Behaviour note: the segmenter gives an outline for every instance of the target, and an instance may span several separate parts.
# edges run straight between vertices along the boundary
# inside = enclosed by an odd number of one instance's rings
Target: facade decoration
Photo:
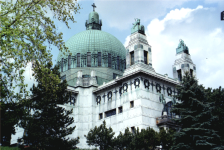
[[[101,100],[101,96],[97,96],[96,99],[97,105],[100,104]]]
[[[150,84],[148,80],[146,79],[145,78],[144,83],[145,88],[148,88],[149,89]]]
[[[127,82],[126,84],[125,82],[123,85],[123,92],[127,92],[128,86]]]
[[[169,88],[168,86],[167,91],[168,96],[171,96],[172,95],[172,91],[170,87]]]
[[[156,83],[156,88],[157,92],[161,93],[161,85],[158,83]]]
[[[138,79],[137,77],[134,81],[135,88],[138,87],[139,87],[140,83],[139,77]]]
[[[109,101],[110,100],[112,99],[112,92],[110,90],[107,95]]]

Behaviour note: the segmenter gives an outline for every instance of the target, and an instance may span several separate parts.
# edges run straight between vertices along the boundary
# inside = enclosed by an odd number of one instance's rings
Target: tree
[[[136,129],[138,130],[135,130],[131,144],[131,149],[137,150],[142,149],[153,150],[155,149],[158,144],[159,146],[159,136],[157,132],[153,129],[149,127],[145,129],[141,129],[141,132],[139,132],[139,128]]]
[[[85,134],[85,136],[87,140],[88,145],[92,145],[93,146],[101,148],[99,149],[102,150],[106,150],[113,149],[114,143],[114,134],[115,134],[110,126],[109,129],[106,127],[106,124],[105,119],[102,124],[99,127],[95,126],[96,127],[92,129],[88,132],[87,137]]]
[[[113,146],[117,149],[121,150],[128,149],[126,150],[131,149],[131,144],[133,136],[133,135],[129,130],[129,128],[126,128],[124,134],[121,132],[119,134],[114,140],[115,145]]]
[[[30,145],[31,148],[48,149],[58,149],[69,150],[75,148],[79,141],[79,137],[75,139],[71,139],[66,136],[71,135],[76,127],[71,125],[74,123],[73,117],[69,117],[73,110],[66,110],[57,104],[64,104],[69,102],[69,92],[66,91],[67,87],[67,81],[63,80],[61,83],[60,76],[59,68],[60,67],[56,66],[52,69],[52,63],[50,62],[45,65],[41,65],[36,61],[34,72],[36,73],[35,78],[39,84],[36,87],[34,84],[32,89],[31,87],[32,95],[26,106],[31,110],[30,115],[25,118],[21,121],[22,126],[25,130],[25,133],[22,139],[23,139],[25,144]]]
[[[216,108],[212,110],[212,114],[216,116],[218,116],[218,121],[217,121],[213,123],[212,122],[213,128],[217,130],[219,135],[220,135],[222,143],[223,146],[224,144],[224,127],[223,129],[224,125],[224,89],[220,86],[219,88],[215,89],[210,88],[206,89],[206,93],[208,97],[208,101],[212,103],[212,105]]]
[[[181,85],[177,89],[179,92],[176,98],[181,102],[173,106],[173,110],[176,114],[180,114],[181,117],[179,119],[175,119],[176,123],[181,126],[180,131],[174,134],[174,141],[173,145],[171,149],[174,150],[180,150],[178,149],[184,150],[201,149],[205,150],[209,149],[221,149],[220,142],[220,138],[216,131],[212,127],[211,123],[218,119],[215,115],[214,117],[211,112],[213,108],[209,102],[208,104],[205,91],[203,86],[198,84],[197,80],[193,77],[190,76],[189,72],[186,72]]]
[[[6,87],[9,92],[4,99],[6,101],[21,100],[21,97],[28,96],[28,91],[26,91],[26,86],[27,86],[24,82],[24,78],[23,74],[25,70],[23,69],[26,67],[27,63],[35,61],[44,62],[50,61],[52,56],[50,53],[51,45],[56,46],[60,51],[64,49],[67,53],[67,49],[62,39],[62,33],[58,33],[54,22],[48,15],[52,13],[53,18],[63,22],[69,29],[68,21],[72,21],[74,24],[73,12],[77,13],[80,8],[76,0],[9,0],[0,0],[1,8],[0,16],[1,20],[0,31],[0,42],[1,46],[0,55],[1,64],[0,68],[0,72],[4,72],[1,77],[1,81],[4,87]],[[15,93],[16,86],[19,88],[19,92]],[[49,47],[47,48],[46,44],[49,44]],[[20,94],[24,94],[23,96]]]
[[[25,114],[21,114],[21,111],[24,107],[22,106],[27,102],[28,91],[26,90],[27,84],[24,83],[24,75],[25,68],[28,63],[38,61],[43,63],[51,60],[52,56],[50,53],[51,47],[53,45],[57,47],[60,51],[64,50],[67,51],[67,49],[62,38],[63,34],[58,32],[54,22],[52,19],[53,18],[63,22],[69,29],[68,21],[72,21],[74,23],[73,13],[77,13],[79,11],[80,7],[76,0],[0,0],[1,9],[0,12],[0,43],[1,47],[0,54],[0,75],[1,85],[6,88],[7,93],[5,97],[1,97],[2,106],[1,106],[3,110],[13,109],[14,116],[10,115],[10,120],[17,120],[16,125],[20,117],[26,114],[26,109],[22,111]],[[4,132],[8,132],[7,135],[10,135],[15,131],[10,129]],[[7,124],[7,120],[3,120],[2,125],[3,123]],[[52,17],[49,17],[49,14],[52,14]],[[4,108],[2,107],[4,102]],[[5,119],[9,119],[6,116]]]
[[[160,128],[159,134],[159,138],[160,144],[161,145],[163,149],[169,150],[172,146],[173,144],[173,139],[172,141],[173,135],[175,132],[173,129],[168,129],[168,131],[164,130],[164,128]]]

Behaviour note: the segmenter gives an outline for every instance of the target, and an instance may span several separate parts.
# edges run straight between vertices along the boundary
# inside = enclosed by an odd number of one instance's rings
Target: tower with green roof
[[[186,71],[190,72],[191,76],[195,76],[196,78],[196,66],[193,62],[190,55],[189,50],[187,45],[186,47],[186,45],[182,39],[180,39],[179,42],[178,47],[176,49],[176,59],[174,65],[172,66],[173,70],[173,78],[175,79],[179,79],[177,80],[182,81],[182,77]]]
[[[67,79],[69,86],[91,86],[94,82],[94,86],[102,85],[104,82],[108,82],[112,80],[118,76],[122,76],[123,72],[126,68],[126,50],[122,43],[115,37],[107,32],[101,31],[102,22],[99,18],[99,14],[95,10],[95,4],[93,4],[93,11],[89,15],[88,19],[85,24],[86,28],[86,31],[81,32],[71,37],[65,44],[68,48],[69,52],[63,52],[65,51],[60,52],[57,58],[57,62],[60,66],[60,68],[62,79]]]

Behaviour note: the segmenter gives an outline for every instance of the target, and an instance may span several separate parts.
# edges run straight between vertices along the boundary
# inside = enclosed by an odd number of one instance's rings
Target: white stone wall
[[[120,131],[124,132],[125,128],[130,127],[139,127],[139,129],[150,127],[157,131],[159,130],[156,124],[156,118],[162,115],[163,104],[160,102],[159,97],[160,93],[157,93],[155,86],[150,85],[149,89],[145,88],[144,83],[144,79],[148,79],[150,83],[153,81],[153,83],[160,83],[161,86],[174,88],[173,85],[163,81],[163,80],[156,79],[144,76],[136,76],[138,77],[133,77],[120,83],[115,83],[115,80],[111,81],[111,83],[108,83],[99,87],[104,87],[103,90],[93,94],[93,90],[98,89],[93,87],[87,88],[76,88],[75,90],[79,92],[76,103],[74,109],[73,116],[75,120],[74,125],[76,125],[75,132],[69,137],[80,137],[80,144],[78,144],[78,147],[83,148],[90,148],[86,143],[86,138],[83,136],[88,134],[90,129],[100,125],[105,120],[108,127],[112,127],[116,137]],[[119,89],[124,83],[128,83],[128,90],[120,96]],[[105,112],[112,109],[116,109],[116,115],[105,117]],[[165,95],[164,96],[167,102],[172,100],[172,97],[168,96],[166,90],[161,89],[161,93]],[[140,86],[135,88],[134,84],[130,85],[130,82],[134,82],[136,78],[140,79]],[[107,96],[105,96],[105,100],[103,97],[104,93],[106,95],[109,91],[113,91],[112,99],[109,101]],[[96,96],[101,96],[101,102],[97,106]],[[123,112],[118,114],[118,107],[123,106]],[[134,100],[134,107],[130,109],[130,102]],[[99,114],[103,112],[103,119],[99,120]],[[116,90],[118,91],[115,95],[114,91]],[[114,86],[107,86],[111,84]]]

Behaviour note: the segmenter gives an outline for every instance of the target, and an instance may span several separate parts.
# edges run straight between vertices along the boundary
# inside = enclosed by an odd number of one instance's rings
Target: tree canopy
[[[93,145],[93,146],[101,148],[99,149],[101,150],[106,150],[113,149],[114,141],[114,134],[115,134],[110,126],[108,129],[106,126],[106,121],[104,120],[102,124],[98,127],[96,126],[87,133],[89,134],[85,135],[85,136],[87,140],[87,144],[89,145]]]
[[[210,88],[206,89],[206,93],[208,97],[208,102],[211,102],[212,106],[216,108],[211,110],[213,115],[218,117],[218,121],[217,121],[213,123],[212,122],[213,129],[215,129],[217,130],[219,135],[220,135],[222,143],[223,146],[224,144],[224,127],[223,129],[224,125],[224,89],[220,86],[219,88],[215,89]]]
[[[212,109],[214,109],[210,103],[208,103],[206,93],[202,85],[198,85],[198,81],[193,77],[189,76],[191,75],[187,71],[180,86],[177,88],[179,92],[176,98],[181,102],[174,105],[173,110],[176,114],[180,114],[180,118],[175,120],[177,124],[181,126],[180,131],[175,133],[173,138],[174,142],[171,150],[184,150],[201,149],[205,150],[209,149],[217,149],[221,148],[220,138],[216,131],[212,127],[212,123],[217,122],[217,117],[212,115]]]
[[[78,13],[80,7],[76,0],[9,0],[0,0],[1,6],[0,18],[1,20],[0,41],[1,45],[0,56],[1,63],[0,70],[4,74],[1,74],[1,81],[10,93],[4,98],[8,100],[15,99],[21,99],[21,94],[29,95],[27,90],[26,92],[26,84],[24,84],[24,74],[25,68],[29,62],[38,61],[43,63],[51,60],[52,55],[50,54],[52,45],[56,46],[60,51],[64,49],[67,53],[67,49],[62,38],[63,34],[57,32],[57,27],[56,27],[52,18],[64,22],[69,29],[68,21],[76,22],[74,20],[73,13]],[[16,93],[14,91],[17,86],[20,92]],[[50,13],[53,16],[49,16]]]

